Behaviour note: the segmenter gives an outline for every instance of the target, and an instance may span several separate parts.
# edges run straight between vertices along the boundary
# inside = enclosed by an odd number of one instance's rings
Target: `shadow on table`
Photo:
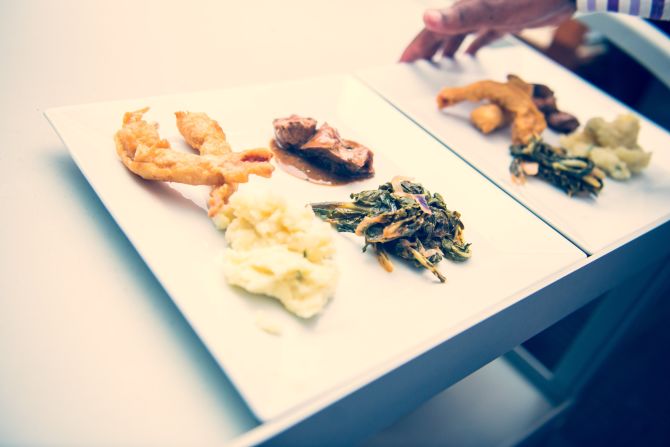
[[[56,153],[48,162],[57,172],[73,200],[78,201],[96,221],[104,240],[123,262],[128,275],[133,276],[135,281],[144,292],[138,299],[144,299],[150,302],[151,306],[156,312],[159,320],[168,321],[175,339],[180,345],[181,350],[192,363],[196,364],[204,382],[211,388],[211,394],[215,396],[222,407],[236,407],[244,410],[238,412],[240,425],[246,425],[250,428],[258,423],[235,388],[206,348],[163,288],[104,206],[74,162],[66,152],[52,151]],[[190,206],[201,209],[188,200],[180,196],[179,199],[189,202]],[[175,190],[167,194],[178,194]],[[160,191],[156,194],[164,194]]]

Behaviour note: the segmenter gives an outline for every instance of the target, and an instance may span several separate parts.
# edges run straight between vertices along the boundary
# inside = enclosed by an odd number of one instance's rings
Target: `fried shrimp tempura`
[[[119,130],[115,136],[115,140],[117,143],[117,152],[122,160],[127,159],[133,160],[137,149],[139,145],[150,147],[169,148],[169,143],[165,140],[160,139],[157,123],[148,123],[142,119],[143,115],[150,109],[148,107],[132,112],[125,112],[123,120],[123,128]]]
[[[144,122],[143,115],[149,109],[146,108],[124,114],[123,127],[115,135],[116,150],[123,164],[132,172],[147,180],[167,181],[195,185],[208,185],[217,186],[229,183],[242,183],[247,181],[250,174],[269,177],[274,169],[269,162],[273,155],[269,149],[262,148],[216,155],[200,155],[184,153],[171,149],[168,141],[159,137],[157,124]]]
[[[187,112],[179,111],[175,113],[177,126],[181,134],[189,145],[200,152],[201,155],[220,155],[232,152],[231,146],[227,141],[226,136],[219,124],[204,113]]]
[[[527,95],[532,97],[534,88],[533,85],[528,83],[522,79],[518,76],[513,74],[507,74],[508,85],[516,87],[522,90]]]
[[[546,122],[544,116],[533,103],[532,99],[516,79],[511,79],[507,83],[503,83],[487,80],[479,81],[466,86],[442,89],[437,96],[437,102],[440,109],[465,101],[476,102],[487,100],[499,106],[504,110],[508,111],[513,115],[512,134],[514,144],[527,144],[534,136],[539,137],[546,127]]]
[[[210,193],[210,196],[208,200],[208,216],[213,217],[218,214],[221,210],[228,202],[233,193],[237,191],[238,187],[238,183],[227,183],[217,187],[213,187]]]
[[[175,113],[177,126],[181,134],[189,145],[198,151],[202,155],[221,155],[229,153],[233,150],[227,141],[226,136],[219,124],[204,113],[179,111]],[[220,186],[216,186],[212,188],[208,202],[208,215],[211,217],[215,216],[228,201],[230,197],[237,189],[237,184],[232,182],[228,182]]]
[[[488,134],[499,128],[504,126],[508,121],[508,117],[503,109],[496,104],[484,104],[472,110],[470,117],[473,124],[476,127],[484,134]]]

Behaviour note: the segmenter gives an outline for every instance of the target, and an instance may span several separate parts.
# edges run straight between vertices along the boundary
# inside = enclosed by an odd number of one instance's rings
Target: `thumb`
[[[426,28],[436,33],[452,35],[466,33],[482,28],[487,27],[490,15],[486,11],[481,2],[477,1],[460,2],[450,7],[442,9],[428,9],[424,14],[423,18]]]

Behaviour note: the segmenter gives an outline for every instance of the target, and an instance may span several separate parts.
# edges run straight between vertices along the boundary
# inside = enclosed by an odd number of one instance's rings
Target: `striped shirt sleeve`
[[[670,0],[577,0],[577,10],[584,12],[618,12],[656,20],[670,20]]]

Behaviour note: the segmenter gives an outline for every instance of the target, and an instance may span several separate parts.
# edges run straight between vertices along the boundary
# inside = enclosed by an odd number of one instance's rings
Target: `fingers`
[[[460,0],[448,8],[426,10],[423,16],[425,27],[414,39],[401,55],[400,62],[411,62],[421,59],[432,59],[441,47],[444,57],[452,58],[461,46],[464,39],[469,33],[479,33],[465,51],[471,55],[476,54],[478,50],[509,32],[515,32],[521,29],[558,24],[572,16],[575,9],[574,4],[568,1],[560,2],[535,3],[531,1],[526,2],[535,8],[528,9],[527,14],[517,14],[518,10],[503,2],[476,0]]]
[[[399,60],[401,62],[412,62],[421,59],[425,59],[430,60],[443,44],[443,37],[436,34],[424,28],[412,41],[404,51]]]
[[[471,2],[463,1],[441,10],[429,9],[424,14],[424,21],[426,29],[438,35],[443,35],[443,57],[452,58],[459,48],[468,33],[486,29],[494,28],[496,24],[490,23],[493,17],[487,9],[486,2]],[[481,34],[468,48],[468,54],[474,54],[479,48],[500,37],[501,33],[493,31],[488,31]]]
[[[500,31],[508,31],[512,29],[519,29],[530,28],[552,24],[557,24],[571,16],[575,10],[574,2],[566,1],[552,1],[538,2],[529,0],[517,2],[526,6],[520,10],[514,7],[514,2],[474,0],[460,0],[449,7],[441,9],[429,9],[425,11],[423,18],[426,29],[440,35],[457,35],[493,29]]]
[[[461,35],[448,36],[444,38],[444,42],[442,55],[445,57],[452,58],[461,45],[467,34],[459,34]]]
[[[493,30],[490,30],[479,33],[477,37],[471,42],[466,51],[467,54],[471,55],[475,55],[479,49],[502,37],[503,33]]]
[[[442,56],[452,58],[461,45],[467,34],[463,34],[450,36],[441,36],[424,29],[414,39],[401,55],[400,62],[412,62],[421,59],[431,60],[441,47],[442,49]]]
[[[462,34],[483,28],[490,28],[494,26],[492,15],[487,11],[485,2],[460,2],[442,10],[430,9],[425,12],[423,18],[427,29],[440,34],[453,35]]]

